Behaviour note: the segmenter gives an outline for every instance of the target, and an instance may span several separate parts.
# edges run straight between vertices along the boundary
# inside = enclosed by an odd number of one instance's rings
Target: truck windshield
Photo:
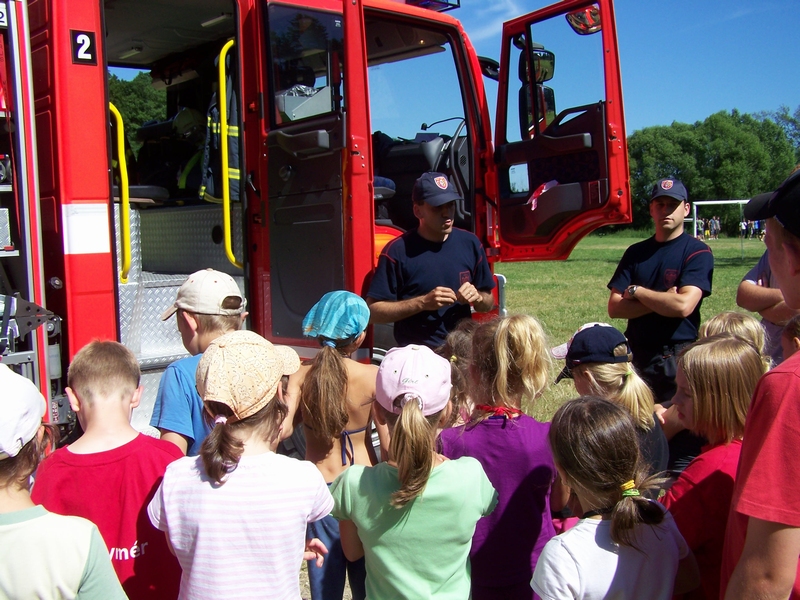
[[[445,173],[465,198],[469,197],[471,160],[462,91],[455,53],[450,38],[443,33],[417,24],[367,17],[366,28],[371,127],[373,134],[373,160],[377,186],[388,178],[396,191],[393,197],[377,207],[379,217],[388,218],[393,224],[406,229],[416,226],[410,199],[414,181],[424,172],[433,170]],[[472,228],[466,212],[457,213],[456,223],[459,227]]]

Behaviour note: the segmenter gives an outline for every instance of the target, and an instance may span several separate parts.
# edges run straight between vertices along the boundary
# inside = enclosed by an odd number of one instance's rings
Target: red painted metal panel
[[[97,247],[103,250],[98,254],[67,254],[64,239],[63,207],[71,205],[104,205],[111,215],[108,169],[108,113],[106,92],[101,3],[63,0],[39,0],[31,5],[32,25],[31,38],[36,70],[34,88],[37,115],[39,160],[43,195],[49,197],[45,230],[44,281],[58,280],[60,285],[48,285],[46,307],[64,319],[65,358],[70,359],[81,346],[95,337],[117,339],[114,257],[104,240],[113,239],[110,222],[106,221],[90,237],[97,236]],[[91,47],[84,44],[77,50],[93,56],[93,61],[75,62],[75,34],[93,35]]]

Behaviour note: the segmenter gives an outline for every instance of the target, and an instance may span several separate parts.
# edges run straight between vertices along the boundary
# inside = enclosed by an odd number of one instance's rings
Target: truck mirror
[[[499,81],[499,70],[500,66],[498,61],[488,57],[479,56],[478,59],[482,74],[488,78],[495,81]]]
[[[539,44],[533,43],[532,48],[533,72],[536,84],[540,84],[552,79],[554,75],[555,65],[555,54]],[[520,52],[518,67],[518,79],[524,84],[530,80],[529,74],[528,63],[526,52]]]
[[[588,35],[596,33],[602,29],[601,18],[599,8],[595,3],[595,5],[573,11],[564,16],[573,30],[580,35]]]
[[[536,84],[535,89],[535,111],[531,110],[530,96],[526,85],[521,85],[518,95],[520,133],[523,140],[532,139],[537,133],[545,130],[549,124],[555,120],[556,114],[556,103],[554,90],[550,87]],[[534,119],[538,120],[538,127],[534,127]]]
[[[538,85],[552,79],[554,75],[555,63],[555,56],[553,52],[542,49],[534,49],[532,53],[533,57],[535,81]]]
[[[544,106],[544,110],[539,114],[544,114],[544,127],[541,129],[545,129],[548,125],[554,121],[557,113],[554,89],[547,86],[541,86],[542,90],[541,96]]]

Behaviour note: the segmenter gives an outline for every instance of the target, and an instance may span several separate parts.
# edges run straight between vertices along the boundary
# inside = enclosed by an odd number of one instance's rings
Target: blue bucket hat
[[[312,307],[303,320],[303,335],[310,338],[317,338],[323,345],[326,341],[333,342],[335,346],[344,346],[351,342],[366,329],[369,321],[370,311],[365,301],[359,296],[351,292],[339,290],[327,293]]]

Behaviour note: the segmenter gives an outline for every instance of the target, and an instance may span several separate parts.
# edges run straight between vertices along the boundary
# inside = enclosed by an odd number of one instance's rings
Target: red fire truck
[[[137,353],[148,398],[137,411],[135,425],[146,427],[161,370],[185,353],[174,324],[158,320],[187,274],[208,266],[233,274],[249,301],[249,328],[311,356],[314,350],[301,336],[301,317],[324,292],[339,288],[364,293],[382,243],[415,224],[409,197],[414,180],[425,170],[444,171],[465,199],[457,207],[456,224],[480,237],[490,262],[565,259],[582,236],[604,224],[629,222],[631,214],[624,121],[612,0],[566,0],[504,24],[499,62],[477,55],[461,24],[449,14],[451,0],[71,0],[8,0],[0,5],[3,40],[0,79],[3,100],[0,139],[0,339],[3,360],[34,379],[50,401],[50,420],[66,424],[70,415],[62,393],[67,363],[92,338],[118,339]],[[143,69],[165,93],[167,119],[124,129],[124,116],[108,101],[109,68]],[[487,93],[498,98],[493,135]],[[369,360],[370,347],[359,358]]]

